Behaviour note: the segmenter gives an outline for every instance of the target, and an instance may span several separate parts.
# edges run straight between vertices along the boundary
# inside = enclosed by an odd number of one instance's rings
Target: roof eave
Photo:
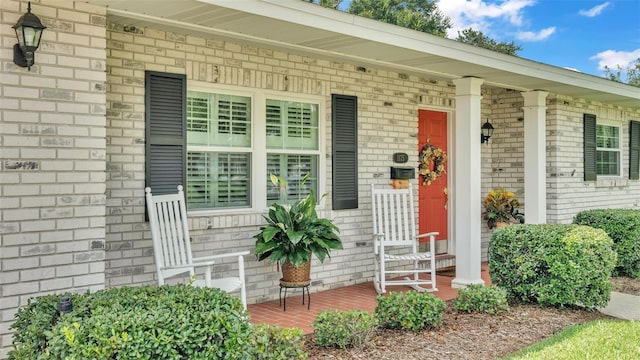
[[[640,88],[567,69],[480,48],[443,38],[299,1],[263,0],[183,0],[180,6],[194,9],[209,9],[217,15],[223,9],[226,17],[221,18],[221,23],[209,23],[205,26],[189,21],[177,21],[178,17],[158,6],[151,11],[154,15],[145,14],[148,10],[140,5],[136,11],[129,10],[133,3],[128,1],[106,0],[86,0],[91,3],[108,5],[108,14],[125,19],[134,19],[143,24],[152,24],[192,34],[214,35],[218,37],[333,59],[353,62],[360,65],[376,66],[404,73],[413,74],[435,79],[451,79],[467,76],[475,76],[485,79],[485,84],[525,91],[538,89],[573,96],[599,101],[603,100],[616,105],[640,108]],[[295,37],[289,33],[281,31],[264,31],[275,24],[304,33],[307,37]],[[257,26],[239,27],[240,24]],[[234,20],[225,22],[229,16]]]

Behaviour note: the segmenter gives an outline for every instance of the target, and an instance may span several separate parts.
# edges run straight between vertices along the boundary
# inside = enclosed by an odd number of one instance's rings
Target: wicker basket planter
[[[310,279],[311,261],[306,262],[297,267],[292,265],[289,261],[285,261],[282,265],[282,273],[283,277],[279,280],[281,284],[287,286],[301,286],[310,284]]]

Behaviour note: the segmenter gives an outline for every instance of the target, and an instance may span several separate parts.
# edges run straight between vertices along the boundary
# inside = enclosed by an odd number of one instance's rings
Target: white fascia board
[[[399,47],[430,55],[435,55],[454,60],[471,63],[506,72],[528,76],[563,84],[640,99],[640,92],[636,87],[611,81],[607,79],[562,68],[461,43],[460,42],[354,15],[295,0],[196,0],[200,2],[230,8],[244,12],[332,32]]]

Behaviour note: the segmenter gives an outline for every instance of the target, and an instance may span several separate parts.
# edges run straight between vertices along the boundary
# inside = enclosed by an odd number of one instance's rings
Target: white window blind
[[[251,97],[243,96],[187,91],[187,142],[189,150],[187,154],[187,197],[190,209],[240,207],[251,207],[251,158],[249,150],[251,143]],[[245,147],[245,152],[233,151]],[[230,151],[223,151],[226,147]]]
[[[597,149],[596,154],[596,167],[598,175],[603,175],[616,176],[620,175],[620,128],[617,126],[598,124],[596,126],[596,145]]]
[[[188,91],[187,96],[187,129],[188,133],[187,140],[189,145],[244,147],[250,146],[251,142],[251,98],[249,97]]]
[[[250,205],[251,162],[249,153],[188,152],[187,161],[187,197],[191,209],[204,208],[246,207]]]
[[[268,188],[267,197],[268,202],[290,203],[307,195],[312,191],[317,197],[318,187],[317,171],[318,165],[318,157],[314,155],[273,154],[267,155],[267,165],[268,173],[285,178],[287,182],[287,189],[276,189],[268,179],[267,184]],[[306,182],[302,184],[303,179],[308,172],[310,175]]]
[[[319,137],[318,122],[318,104],[267,99],[266,106],[266,124],[267,148],[274,149],[294,149],[317,150]]]

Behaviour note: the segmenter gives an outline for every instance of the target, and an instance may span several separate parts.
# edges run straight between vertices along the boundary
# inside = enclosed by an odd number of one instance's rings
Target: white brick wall
[[[333,92],[358,96],[359,115],[360,209],[331,212],[330,200],[320,214],[333,219],[341,230],[345,250],[333,252],[331,260],[322,265],[317,262],[313,266],[314,291],[369,280],[373,272],[370,237],[369,186],[373,183],[388,184],[392,153],[400,151],[412,154],[417,148],[417,107],[437,106],[443,109],[452,109],[455,105],[453,87],[447,83],[370,68],[358,69],[359,64],[340,63],[251,46],[166,32],[156,29],[124,29],[124,24],[110,24],[107,38],[108,56],[108,155],[107,190],[109,194],[107,224],[107,286],[154,282],[154,267],[148,229],[144,221],[144,69],[186,74],[188,79],[247,88],[265,89],[324,96],[326,100],[326,124],[330,124],[330,97]],[[259,213],[246,213],[221,216],[190,216],[194,250],[201,255],[212,251],[254,249],[254,236],[263,221]],[[248,299],[250,303],[277,297],[279,275],[274,266],[250,256],[246,258],[247,276],[249,280]],[[326,190],[331,190],[330,143],[331,128],[326,126],[327,148]]]
[[[522,119],[524,115],[523,109],[524,101],[519,91],[491,88],[493,89],[483,89],[483,105],[482,124],[488,119],[495,129],[493,136],[489,139],[489,143],[481,145],[482,153],[482,193],[483,198],[491,189],[503,187],[507,190],[515,192],[518,199],[522,202],[524,198],[524,155],[523,150],[524,128]],[[483,220],[482,225],[482,260],[488,260],[487,255],[489,240],[492,233]],[[522,211],[526,210],[523,203]]]
[[[640,180],[629,180],[629,120],[640,121],[640,111],[632,111],[628,109],[595,102],[591,102],[562,96],[555,96],[548,100],[548,126],[551,125],[547,132],[548,139],[547,144],[549,160],[547,167],[548,179],[547,189],[548,193],[548,222],[553,223],[570,223],[575,215],[581,210],[599,208],[640,208]],[[583,182],[583,113],[595,114],[598,120],[621,125],[621,152],[622,174],[619,178],[608,179],[600,177],[597,181]]]
[[[124,24],[110,24],[107,41],[108,51],[108,131],[110,135],[108,185],[109,194],[107,286],[154,282],[154,267],[147,226],[143,223],[144,149],[143,78],[145,69],[186,74],[188,79],[247,88],[267,89],[325,96],[329,108],[331,92],[358,96],[359,117],[360,209],[334,212],[328,203],[323,215],[336,220],[345,243],[345,250],[334,252],[332,259],[324,264],[314,263],[314,285],[317,290],[369,280],[372,276],[372,263],[370,253],[369,184],[387,184],[392,152],[414,153],[417,146],[417,108],[455,109],[454,87],[448,83],[351,64],[311,58],[274,50],[162,31],[158,29],[124,29]],[[519,91],[504,89],[483,89],[483,106],[482,121],[489,117],[496,130],[488,146],[482,146],[482,160],[483,193],[502,185],[524,199],[523,140],[523,99]],[[195,251],[253,249],[253,236],[262,222],[259,214],[244,214],[228,216],[191,216]],[[258,263],[251,256],[247,262],[247,275],[249,279],[249,302],[258,302],[276,297],[278,275],[273,265]],[[552,100],[548,100],[547,132],[552,139],[558,123],[553,116]],[[491,232],[483,227],[483,259],[487,258],[486,250]],[[556,222],[555,201],[549,198],[549,220]],[[571,124],[581,127],[581,114],[567,119]],[[328,160],[326,184],[331,189],[331,168]],[[550,163],[564,154],[548,152]],[[326,131],[328,155],[331,130],[327,125]],[[576,177],[573,183],[576,187],[584,186]],[[576,154],[581,157],[581,144]],[[582,132],[574,129],[572,135]]]
[[[2,0],[0,4],[3,46],[0,75],[0,109],[2,120],[0,132],[2,171],[0,175],[0,250],[0,358],[5,358],[11,344],[10,326],[18,305],[25,305],[29,298],[50,293],[93,290],[104,287],[105,193],[105,124],[105,9],[67,1],[45,0],[32,3],[32,10],[46,25],[41,46],[35,56],[35,65],[29,70],[13,65],[11,48],[16,41],[12,26],[27,9],[27,1]]]
[[[629,171],[629,120],[640,121],[640,111],[589,101],[551,94],[547,99],[546,123],[547,149],[547,223],[571,223],[575,215],[582,210],[600,208],[638,208],[640,204],[640,181],[628,179]],[[523,101],[518,92],[507,90],[493,90],[492,95],[491,121],[496,129],[488,147],[483,147],[483,194],[496,187],[503,186],[515,192],[520,200],[524,199],[523,158],[522,148],[523,134],[523,122],[516,120],[523,116],[522,107]],[[600,179],[595,182],[583,182],[583,117],[584,113],[597,114],[597,119],[620,124],[622,129],[621,140],[621,152],[622,176],[612,179]],[[483,227],[483,259],[487,259],[486,254],[491,232]],[[523,207],[526,218],[526,203]]]
[[[195,80],[248,89],[260,89],[321,96],[326,99],[326,191],[331,189],[330,95],[336,93],[358,96],[359,122],[360,204],[357,210],[331,211],[330,197],[320,215],[333,219],[340,229],[346,250],[334,252],[331,260],[313,266],[314,291],[372,280],[369,184],[387,184],[394,151],[414,154],[417,147],[417,108],[426,108],[449,111],[456,108],[453,84],[354,64],[317,59],[271,49],[150,29],[126,28],[121,24],[107,24],[105,9],[81,2],[42,0],[31,5],[47,27],[31,73],[12,64],[10,47],[16,42],[11,27],[26,8],[26,1],[4,0],[0,3],[3,47],[0,74],[0,138],[2,169],[0,180],[0,359],[5,357],[11,342],[10,325],[18,305],[24,305],[29,297],[55,292],[93,290],[108,286],[135,285],[156,282],[149,228],[144,221],[144,70],[153,70],[186,74],[189,82]],[[580,209],[603,207],[638,207],[640,182],[624,179],[628,174],[628,120],[640,120],[640,112],[551,94],[547,100],[548,222],[569,222]],[[524,198],[522,141],[523,137],[523,99],[517,90],[485,88],[483,92],[482,123],[488,116],[496,130],[488,146],[482,145],[482,193],[502,185]],[[622,150],[623,178],[589,183],[582,182],[582,114],[586,112],[623,125]],[[254,235],[263,221],[259,212],[238,214],[190,216],[196,254],[254,248]],[[277,298],[279,276],[275,266],[248,256],[249,303]],[[483,259],[491,232],[483,227]],[[221,264],[222,271],[232,264]]]

